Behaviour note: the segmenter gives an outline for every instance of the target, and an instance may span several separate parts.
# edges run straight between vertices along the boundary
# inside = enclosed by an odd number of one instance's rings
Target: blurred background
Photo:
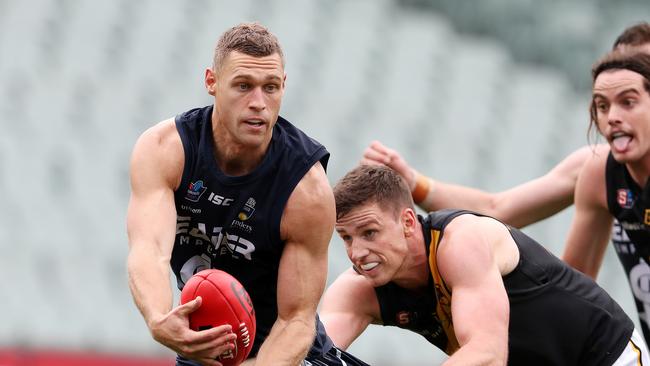
[[[0,277],[0,365],[33,365],[38,351],[77,352],[84,354],[172,360],[171,353],[151,339],[127,287],[125,215],[129,193],[128,162],[135,139],[150,125],[188,109],[211,103],[203,87],[203,70],[211,64],[214,43],[224,30],[243,21],[260,21],[278,35],[286,54],[287,87],[281,114],[327,146],[332,154],[328,172],[332,184],[357,163],[365,146],[376,139],[397,150],[418,170],[435,178],[496,192],[543,174],[573,150],[587,143],[590,65],[607,50],[625,27],[650,18],[648,0],[607,1],[603,0],[540,1],[524,0],[237,0],[110,0],[0,0]],[[423,365],[443,361],[446,357],[421,337],[398,329],[373,326],[352,345],[351,352],[374,365]],[[638,323],[632,297],[614,250],[610,247],[598,280]],[[559,256],[572,215],[571,209],[525,230]],[[339,238],[331,241],[329,282],[349,266]],[[78,364],[99,365],[98,357]]]

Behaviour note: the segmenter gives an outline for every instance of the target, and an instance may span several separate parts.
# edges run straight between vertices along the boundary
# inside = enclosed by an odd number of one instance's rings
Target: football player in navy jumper
[[[326,283],[328,247],[335,221],[334,199],[325,171],[329,155],[327,149],[278,115],[285,87],[284,55],[276,37],[258,23],[244,23],[227,30],[217,42],[212,67],[205,69],[205,87],[214,100],[213,105],[188,111],[157,124],[143,133],[135,145],[131,162],[131,197],[128,210],[129,257],[128,268],[131,293],[155,340],[178,353],[177,365],[221,365],[215,358],[230,350],[235,336],[228,325],[195,332],[188,328],[188,315],[201,306],[201,297],[180,306],[174,306],[169,276],[170,265],[180,290],[194,273],[207,268],[221,269],[235,276],[250,294],[256,314],[257,331],[253,349],[245,365],[294,365],[301,364],[353,365],[364,364],[333,346],[316,314],[316,308]]]

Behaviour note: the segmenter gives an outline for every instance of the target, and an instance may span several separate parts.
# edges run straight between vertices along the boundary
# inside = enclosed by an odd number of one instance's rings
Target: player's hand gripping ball
[[[189,279],[183,288],[180,301],[182,305],[193,300],[198,296],[202,296],[202,305],[188,316],[191,330],[199,331],[226,324],[230,324],[237,337],[235,344],[235,348],[218,356],[217,360],[225,366],[235,366],[243,362],[251,351],[256,333],[256,321],[252,302],[247,292],[237,279],[223,271],[215,269],[208,269],[197,273]]]

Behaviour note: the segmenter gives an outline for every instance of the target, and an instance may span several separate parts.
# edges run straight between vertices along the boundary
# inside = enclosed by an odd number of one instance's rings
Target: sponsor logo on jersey
[[[645,209],[644,216],[644,224],[646,225],[650,225],[650,209]]]
[[[253,231],[253,227],[250,225],[243,223],[243,222],[236,219],[232,221],[231,226],[233,228],[238,228],[248,233],[250,233]]]
[[[621,221],[620,223],[621,225],[625,230],[632,231],[644,230],[644,226],[642,223],[638,222],[633,222]]]
[[[410,322],[411,316],[410,312],[406,311],[401,311],[396,314],[396,321],[399,326],[407,326]]]
[[[199,214],[203,211],[199,208],[194,208],[190,206],[185,205],[181,205],[181,209],[187,211],[194,214]]]
[[[242,221],[245,221],[249,219],[253,214],[255,210],[255,208],[256,202],[254,198],[250,197],[238,215],[238,219]]]
[[[628,209],[632,208],[632,207],[634,203],[634,199],[632,193],[629,189],[618,189],[617,192],[617,201],[619,205],[623,208]]]
[[[612,234],[611,239],[615,249],[618,255],[633,255],[636,253],[636,249],[635,245],[631,242],[627,234],[627,232],[619,221],[615,219],[612,229]],[[643,226],[639,223],[635,223],[639,226]]]
[[[185,198],[186,199],[192,202],[198,202],[203,193],[207,190],[207,186],[206,188],[202,180],[199,180],[195,182],[191,182],[187,191]]]
[[[213,227],[210,231],[204,223],[197,223],[192,225],[190,216],[178,216],[176,228],[177,244],[180,246],[187,246],[191,245],[195,246],[204,247],[206,253],[214,258],[218,256],[226,255],[236,259],[241,259],[252,260],[252,255],[256,248],[254,243],[240,236],[229,234],[221,227]]]
[[[227,198],[223,196],[215,194],[214,192],[211,192],[208,198],[210,202],[219,206],[230,206],[234,199],[230,198]]]

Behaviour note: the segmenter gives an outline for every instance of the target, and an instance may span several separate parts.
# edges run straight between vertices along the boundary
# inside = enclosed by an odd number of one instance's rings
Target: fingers
[[[393,159],[394,151],[387,148],[377,141],[373,141],[369,147],[364,150],[362,163],[364,162],[372,164],[380,164],[389,165]]]
[[[376,140],[371,143],[370,147],[375,150],[381,153],[390,155],[393,150],[387,147],[380,142]]]
[[[216,327],[200,331],[195,331],[189,328],[189,314],[197,310],[201,306],[202,302],[201,296],[175,308],[167,315],[160,334],[156,339],[161,343],[185,357],[199,362],[203,365],[214,366],[221,366],[223,365],[214,358],[224,353],[235,348],[236,334],[232,332],[232,326],[228,324],[221,325]]]
[[[220,338],[212,344],[211,353],[214,357],[214,358],[228,351],[235,349],[235,343],[237,336],[233,333],[232,333]]]
[[[195,299],[177,307],[176,309],[179,314],[185,316],[195,311],[201,306],[202,302],[202,298],[198,295]]]
[[[360,164],[363,165],[386,165],[382,163],[375,160],[368,159],[364,158],[363,157],[360,161]]]
[[[227,352],[235,349],[235,344],[234,344],[236,337],[234,334],[230,334],[235,337],[228,337],[223,339],[229,339],[229,342],[212,343],[206,344],[204,349],[197,349],[192,352],[185,353],[191,358],[198,359],[204,359],[212,361],[216,359],[219,356]]]
[[[205,365],[220,365],[222,364],[215,360],[218,356],[235,349],[235,344],[237,337],[235,333],[230,332],[231,328],[230,325],[226,325],[194,333],[199,336],[191,340],[183,347],[182,352],[185,357],[199,361]]]
[[[369,148],[364,151],[363,158],[364,159],[376,164],[388,165],[390,162],[390,156],[372,149]]]
[[[211,342],[225,336],[233,336],[232,339],[236,339],[236,335],[232,332],[232,328],[230,324],[226,324],[220,326],[196,332],[193,333],[190,342],[195,343],[202,343]]]

